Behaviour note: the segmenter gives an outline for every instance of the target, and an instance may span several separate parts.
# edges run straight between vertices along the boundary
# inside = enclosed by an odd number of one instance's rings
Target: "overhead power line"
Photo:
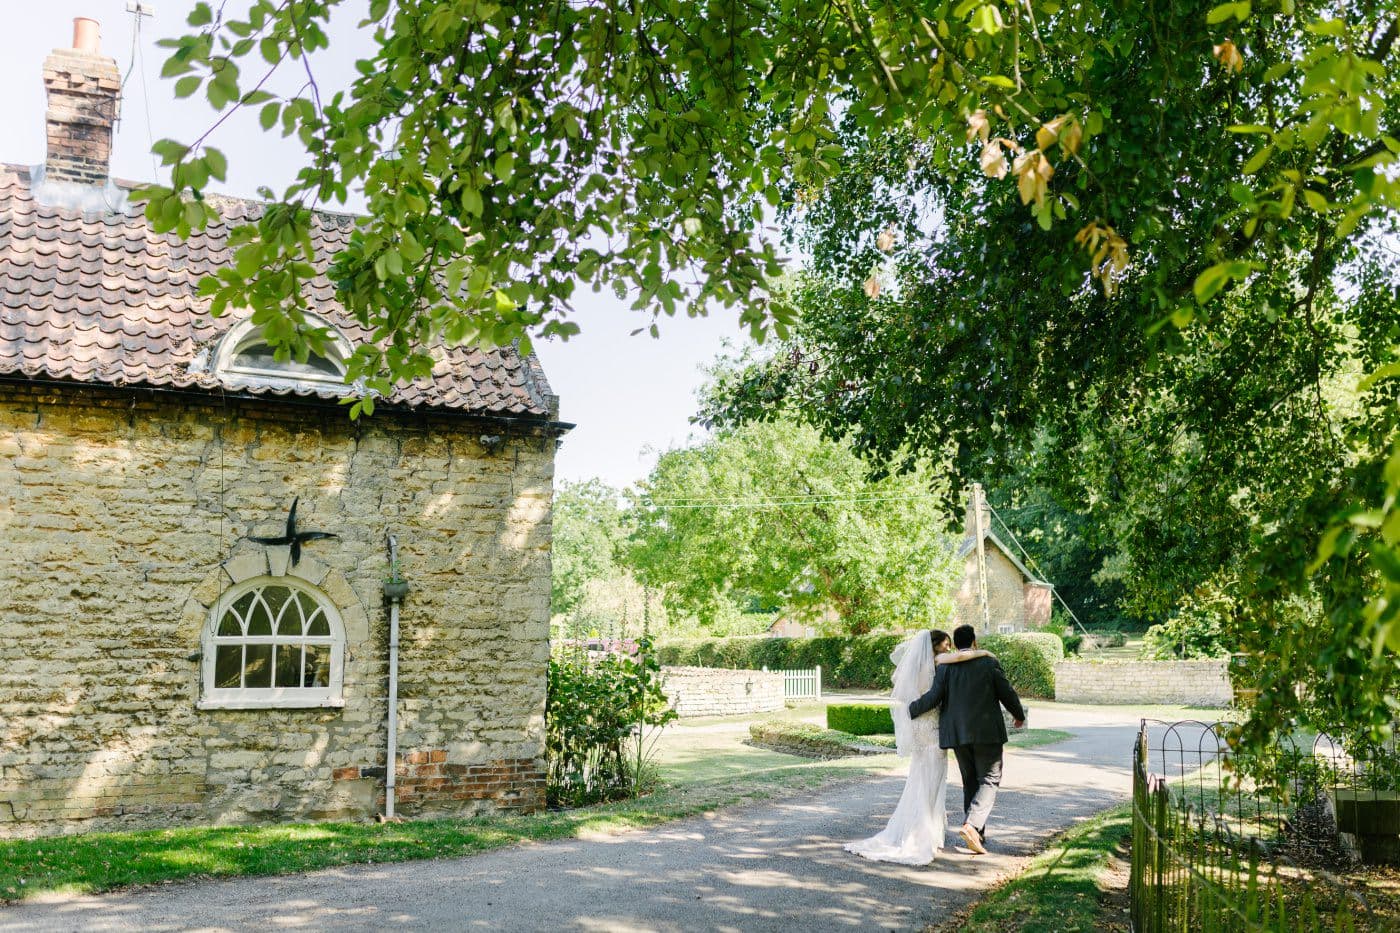
[[[824,504],[911,501],[941,498],[936,494],[918,494],[891,496],[843,496],[829,495],[778,497],[765,497],[742,499],[717,499],[687,498],[641,501],[639,507],[671,510],[729,508],[782,508]]]
[[[1021,544],[1015,534],[994,508],[987,502],[987,508],[1005,531],[1027,562],[1046,582],[1050,582],[1044,572]],[[1051,583],[1052,594],[1060,603],[1085,635],[1089,634],[1088,630],[1059,593],[1058,589]]]

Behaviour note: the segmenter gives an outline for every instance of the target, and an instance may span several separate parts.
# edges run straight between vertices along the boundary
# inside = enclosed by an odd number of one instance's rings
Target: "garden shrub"
[[[886,748],[882,742],[880,748],[873,747],[876,743],[869,742],[855,735],[802,722],[772,720],[751,724],[749,744],[756,746],[808,758],[827,759],[863,755],[882,754]]]
[[[677,717],[661,687],[660,662],[646,638],[639,641],[637,654],[623,652],[591,653],[581,648],[566,649],[552,656],[549,662],[546,707],[547,776],[546,795],[549,805],[578,806],[637,795],[646,775],[653,772],[639,746],[645,738],[637,733],[639,724],[661,726]]]
[[[857,704],[841,705],[832,704],[826,708],[826,720],[827,728],[859,736],[892,734],[894,730],[890,708],[886,705]]]
[[[811,638],[739,638],[672,641],[658,646],[660,661],[666,665],[780,670],[822,668],[823,685],[831,688],[888,689],[892,670],[889,654],[908,634],[881,634]],[[987,635],[980,644],[997,655],[1017,692],[1030,697],[1053,698],[1054,689],[1053,663],[1063,659],[1063,644],[1057,635],[1045,633],[1020,633],[1012,635]]]
[[[1167,621],[1149,628],[1144,638],[1144,657],[1160,660],[1183,660],[1221,658],[1231,654],[1224,635],[1226,621],[1237,609],[1234,598],[1218,587],[1207,585],[1183,599],[1176,615]]]
[[[1013,687],[1021,696],[1048,699],[1054,698],[1054,665],[1064,659],[1063,643],[1057,635],[1027,632],[1008,635],[987,635],[979,640],[979,646],[995,654]]]

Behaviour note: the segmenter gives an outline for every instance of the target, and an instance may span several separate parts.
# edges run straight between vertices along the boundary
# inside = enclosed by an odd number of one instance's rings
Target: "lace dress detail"
[[[911,741],[915,749],[939,749],[939,723],[940,713],[936,709],[911,721]]]

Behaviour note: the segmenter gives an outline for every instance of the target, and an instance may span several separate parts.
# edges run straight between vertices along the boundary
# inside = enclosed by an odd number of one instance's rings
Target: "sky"
[[[726,341],[740,347],[747,340],[734,312],[707,317],[662,319],[660,339],[629,334],[651,320],[613,297],[582,292],[575,309],[583,333],[567,341],[535,342],[553,390],[561,397],[561,419],[576,424],[558,452],[557,478],[567,482],[596,477],[622,487],[645,477],[659,453],[701,435],[689,424],[704,366],[723,351]],[[113,153],[113,175],[143,182],[156,176],[151,140],[171,137],[189,142],[218,118],[203,100],[175,100],[172,81],[158,78],[165,53],[154,44],[160,38],[179,34],[194,0],[146,0],[156,15],[143,19],[138,43],[126,0],[3,0],[8,17],[0,58],[0,78],[7,89],[4,108],[5,141],[0,146],[0,162],[35,165],[44,159],[44,109],[42,62],[52,48],[71,46],[73,17],[87,16],[101,23],[101,52],[113,57],[125,77],[121,118]],[[229,179],[219,191],[251,197],[261,184],[278,190],[293,177],[305,154],[296,144],[259,129],[255,110],[230,117],[209,141],[229,158]],[[354,60],[367,52],[367,41],[352,29],[355,10],[333,22],[330,48],[312,62],[324,95],[349,82]],[[291,92],[301,83],[288,74]]]

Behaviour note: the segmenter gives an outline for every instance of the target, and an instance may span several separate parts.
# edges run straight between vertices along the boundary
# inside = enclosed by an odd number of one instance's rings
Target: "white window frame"
[[[344,707],[343,674],[346,639],[345,627],[337,607],[323,592],[296,577],[263,575],[248,579],[226,589],[212,607],[202,637],[202,695],[198,706],[203,709],[336,708]],[[215,671],[217,646],[231,643],[243,644],[302,644],[329,645],[331,649],[329,683],[327,687],[215,688]],[[220,620],[234,602],[250,591],[265,586],[279,586],[306,593],[318,604],[328,623],[330,636],[239,636],[235,638],[217,635]]]
[[[353,350],[348,340],[329,322],[315,315],[307,314],[308,325],[329,329],[331,334],[325,358],[341,370],[339,376],[312,372],[291,374],[284,371],[237,364],[238,356],[252,346],[266,343],[261,330],[248,319],[237,324],[220,340],[213,368],[214,374],[226,381],[272,387],[313,387],[320,391],[351,393],[355,389],[344,381],[348,359]]]

